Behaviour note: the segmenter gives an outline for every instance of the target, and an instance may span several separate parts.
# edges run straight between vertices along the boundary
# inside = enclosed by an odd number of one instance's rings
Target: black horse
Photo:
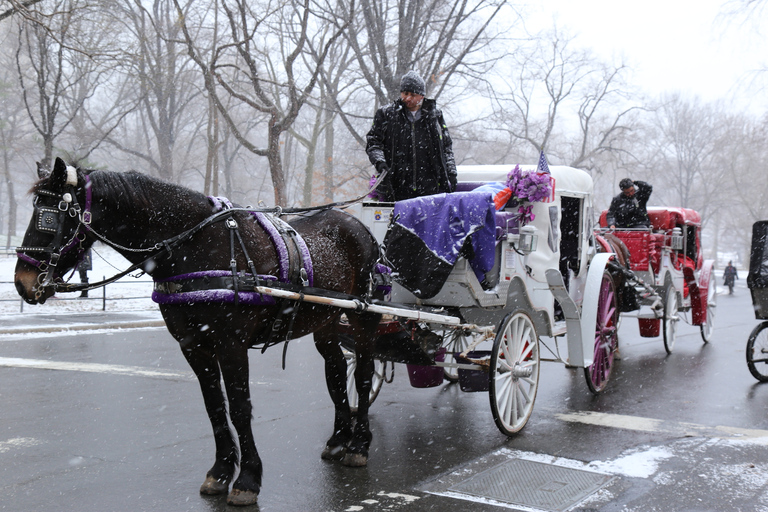
[[[210,198],[180,186],[166,183],[135,172],[121,173],[75,169],[58,158],[50,174],[42,173],[33,190],[35,210],[22,244],[15,273],[15,286],[26,303],[42,304],[57,291],[67,291],[64,274],[76,266],[80,255],[98,239],[111,246],[154,278],[156,289],[177,300],[159,301],[164,320],[198,379],[215,438],[215,461],[199,491],[204,494],[226,494],[239,465],[239,472],[226,501],[232,505],[255,504],[261,486],[262,466],[251,429],[252,410],[249,386],[248,349],[313,333],[316,347],[324,359],[327,385],[336,410],[333,432],[321,456],[325,459],[342,460],[346,466],[365,466],[371,439],[368,417],[368,399],[373,372],[372,342],[380,315],[347,310],[348,330],[354,336],[357,367],[355,375],[359,402],[354,424],[346,393],[346,364],[337,336],[342,310],[324,305],[282,301],[263,296],[261,301],[245,300],[259,282],[275,283],[281,272],[281,254],[268,229],[255,221],[251,212],[236,208],[215,212]],[[300,234],[311,257],[315,287],[346,295],[363,296],[370,291],[370,278],[379,255],[378,245],[368,230],[352,216],[338,210],[327,209],[310,216],[296,218],[289,224]],[[243,299],[223,300],[222,293]],[[228,425],[229,419],[236,430],[236,439]],[[176,294],[192,288],[192,295]],[[306,287],[306,271],[300,273]]]

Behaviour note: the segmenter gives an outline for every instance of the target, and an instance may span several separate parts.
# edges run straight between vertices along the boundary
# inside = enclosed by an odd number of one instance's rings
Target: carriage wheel
[[[357,364],[354,352],[346,349],[342,348],[347,365],[347,395],[350,409],[353,414],[357,412],[359,399],[356,387],[355,372]],[[374,359],[374,371],[372,379],[372,386],[369,395],[369,405],[373,403],[380,391],[385,378],[386,363],[378,359]]]
[[[532,321],[527,313],[521,310],[506,316],[502,322],[496,336],[490,361],[489,384],[490,403],[495,423],[501,432],[509,436],[517,433],[523,428],[531,416],[536,396],[539,379],[539,341]]]
[[[592,365],[584,369],[587,385],[592,393],[597,394],[605,389],[613,369],[615,352],[618,346],[617,324],[619,315],[618,310],[618,300],[613,279],[606,270],[603,275],[598,301],[593,363]]]
[[[679,320],[678,311],[678,301],[677,294],[673,285],[670,284],[665,288],[664,299],[663,336],[664,345],[668,354],[672,354],[677,332],[677,324]]]
[[[707,300],[706,322],[700,326],[701,334],[704,343],[707,343],[711,341],[717,304],[717,296],[714,272],[713,271],[708,285]]]
[[[751,374],[760,382],[768,382],[768,322],[763,322],[756,326],[750,334],[746,348],[746,358],[748,367]]]
[[[447,335],[446,340],[447,340],[443,346],[446,348],[446,352],[444,362],[449,363],[456,363],[456,360],[454,356],[455,353],[461,353],[465,351],[472,341],[472,336],[464,334],[461,330],[453,330]],[[458,368],[454,368],[444,367],[444,375],[447,381],[456,383],[459,379],[458,372]]]

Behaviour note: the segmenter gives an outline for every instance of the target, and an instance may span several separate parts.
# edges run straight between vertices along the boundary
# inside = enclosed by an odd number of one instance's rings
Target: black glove
[[[387,166],[386,162],[382,161],[380,161],[376,163],[376,165],[377,175],[380,176],[384,173],[389,171],[389,167]]]

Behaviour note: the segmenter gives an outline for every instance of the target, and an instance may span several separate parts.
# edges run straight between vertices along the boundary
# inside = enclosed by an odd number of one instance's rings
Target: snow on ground
[[[151,301],[152,285],[151,278],[147,275],[140,276],[139,270],[103,288],[91,290],[88,299],[79,299],[79,293],[60,294],[49,299],[45,304],[33,306],[22,303],[13,283],[16,260],[15,253],[8,256],[0,256],[0,314],[24,313],[35,314],[58,314],[70,312],[119,311],[157,310],[157,305]],[[110,247],[97,243],[93,250],[93,270],[88,273],[90,282],[96,282],[116,275],[129,267],[130,263]],[[79,284],[79,275],[76,271],[70,281]]]

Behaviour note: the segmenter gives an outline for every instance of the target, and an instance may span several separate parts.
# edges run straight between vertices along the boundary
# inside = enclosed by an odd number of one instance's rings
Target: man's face
[[[628,196],[630,197],[634,196],[636,191],[634,186],[628,188],[623,190],[623,193]]]
[[[410,92],[401,92],[401,99],[408,109],[410,111],[414,112],[420,108],[423,100],[424,96]]]

